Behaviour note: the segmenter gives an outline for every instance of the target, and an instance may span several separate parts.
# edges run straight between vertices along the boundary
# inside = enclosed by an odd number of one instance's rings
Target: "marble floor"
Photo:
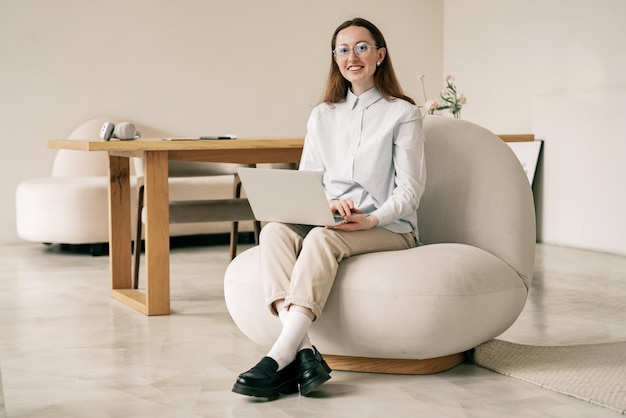
[[[237,375],[255,363],[266,352],[243,336],[229,317],[224,303],[222,280],[228,261],[228,247],[221,244],[173,247],[171,257],[172,316],[146,317],[109,297],[108,257],[92,257],[87,253],[28,243],[0,247],[0,367],[6,417],[314,417],[610,417],[621,416],[615,412],[537,387],[466,363],[445,372],[427,376],[407,376],[333,372],[333,378],[309,398],[291,394],[271,403],[233,394],[230,390]],[[520,343],[547,345],[626,341],[626,257],[539,244],[534,281],[525,310],[515,324],[499,338]]]

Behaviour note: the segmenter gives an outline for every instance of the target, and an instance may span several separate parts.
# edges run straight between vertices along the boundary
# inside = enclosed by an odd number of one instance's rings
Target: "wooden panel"
[[[302,148],[304,142],[304,138],[256,139],[216,140],[198,140],[166,141],[154,139],[142,139],[126,141],[106,141],[89,139],[83,140],[47,140],[46,144],[48,148],[81,150],[86,151],[102,151],[128,153],[134,153],[142,151],[171,151],[176,150],[183,151],[206,150],[249,150]]]
[[[111,296],[115,299],[146,315],[149,315],[146,302],[146,295],[139,291],[132,289],[115,289],[111,291]]]
[[[109,223],[110,261],[111,289],[118,289],[131,288],[131,240],[130,185],[129,162],[128,158],[109,156]]]
[[[326,361],[333,370],[353,371],[364,372],[394,374],[409,374],[414,375],[438,373],[449,369],[458,365],[465,361],[466,357],[465,353],[458,353],[447,356],[430,359],[389,359],[358,357],[344,356],[324,354],[323,356]]]
[[[170,309],[169,228],[169,203],[168,180],[168,157],[166,152],[146,152],[145,159],[145,190],[146,226],[146,302],[149,315],[169,315]]]
[[[502,135],[498,135],[503,141],[508,142],[517,142],[534,141],[536,135],[532,134],[504,134]]]

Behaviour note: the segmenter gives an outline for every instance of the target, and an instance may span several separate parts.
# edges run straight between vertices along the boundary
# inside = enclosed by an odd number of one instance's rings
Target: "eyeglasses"
[[[350,51],[353,50],[356,55],[360,57],[366,57],[370,52],[372,48],[378,48],[380,47],[370,45],[366,42],[359,42],[352,48],[346,45],[338,45],[333,51],[334,55],[340,58],[346,58],[350,55]]]

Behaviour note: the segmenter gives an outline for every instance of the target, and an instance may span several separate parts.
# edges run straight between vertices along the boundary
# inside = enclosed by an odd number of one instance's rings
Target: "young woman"
[[[275,399],[282,393],[300,393],[305,396],[330,378],[330,369],[308,337],[308,331],[313,321],[321,315],[341,260],[354,255],[377,251],[401,250],[417,246],[417,208],[424,189],[426,177],[423,154],[424,139],[421,127],[421,115],[413,100],[404,95],[395,75],[386,43],[381,32],[367,20],[357,18],[345,22],[336,29],[331,42],[331,68],[323,101],[313,111],[308,122],[304,148],[299,169],[319,172],[332,212],[340,213],[346,223],[333,227],[272,223],[263,228],[260,241],[261,273],[269,309],[280,318],[283,327],[280,335],[266,356],[254,367],[237,378],[232,391],[245,395]]]

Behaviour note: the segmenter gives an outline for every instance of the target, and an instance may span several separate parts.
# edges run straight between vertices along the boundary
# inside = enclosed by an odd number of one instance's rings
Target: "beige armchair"
[[[439,116],[427,116],[424,121],[427,176],[426,189],[418,210],[420,239],[425,245],[410,250],[365,254],[343,260],[322,316],[315,321],[310,332],[311,341],[321,350],[331,367],[341,370],[400,373],[431,373],[447,369],[463,361],[465,352],[499,335],[512,325],[524,307],[532,277],[535,246],[535,223],[533,199],[529,183],[519,162],[509,147],[494,134],[470,122]],[[267,310],[258,272],[259,250],[255,247],[242,253],[230,263],[225,275],[224,291],[228,309],[237,326],[254,342],[263,346],[271,346],[280,331],[280,322]]]

